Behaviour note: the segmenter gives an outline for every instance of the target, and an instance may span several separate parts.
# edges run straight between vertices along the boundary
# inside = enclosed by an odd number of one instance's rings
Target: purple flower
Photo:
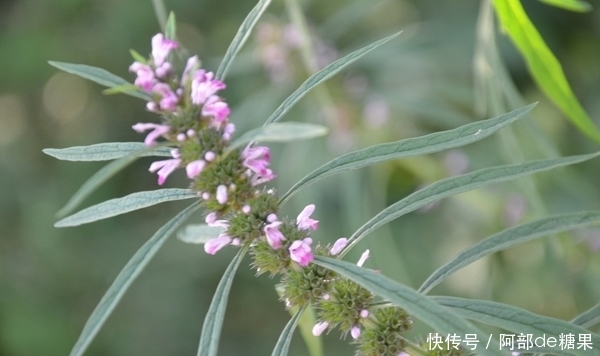
[[[226,203],[227,203],[228,198],[228,194],[227,187],[224,185],[220,185],[217,187],[216,194],[216,200],[217,200],[219,204],[223,205]]]
[[[153,92],[160,95],[161,97],[159,104],[161,110],[171,111],[175,111],[178,101],[179,103],[179,98],[176,93],[172,91],[169,85],[165,83],[157,83],[152,89]]]
[[[285,239],[284,235],[279,231],[279,227],[283,223],[280,221],[274,221],[264,227],[263,230],[265,233],[267,241],[272,249],[278,249],[282,247],[282,243]]]
[[[297,240],[293,242],[289,248],[290,256],[291,259],[299,264],[300,266],[305,267],[314,259],[311,249],[310,245],[312,244],[312,238],[308,237],[301,240]]]
[[[353,338],[354,339],[358,339],[360,337],[361,331],[359,327],[355,325],[351,329],[351,335]]]
[[[307,230],[309,229],[315,231],[318,227],[318,220],[314,220],[309,218],[312,213],[314,212],[315,208],[315,204],[310,204],[304,208],[302,212],[298,215],[297,220],[297,225],[300,230]]]
[[[202,69],[195,71],[192,81],[191,88],[191,94],[192,102],[197,105],[201,105],[205,103],[209,97],[213,96],[216,92],[225,88],[226,86],[223,82],[213,79],[215,75],[211,72],[207,72]]]
[[[218,96],[213,95],[208,98],[204,104],[202,108],[202,116],[213,116],[213,119],[211,123],[212,127],[220,128],[222,123],[226,122],[228,117],[230,114],[230,110],[227,103],[223,102]]]
[[[339,238],[334,244],[330,250],[331,257],[332,256],[334,256],[338,254],[347,246],[348,240],[347,238]]]
[[[148,65],[143,64],[139,62],[135,62],[129,67],[129,71],[136,73],[137,77],[134,83],[137,86],[141,88],[145,91],[150,92],[156,82],[155,78],[155,74],[151,67]]]
[[[163,185],[167,178],[172,172],[178,168],[181,163],[181,158],[175,158],[173,159],[165,160],[152,163],[149,169],[149,171],[153,173],[157,171],[158,177],[158,184]]]
[[[231,243],[233,239],[229,236],[225,234],[220,234],[217,238],[207,241],[204,246],[205,252],[208,254],[213,255],[225,246]]]
[[[204,160],[200,159],[201,160],[196,160],[191,162],[186,165],[186,171],[188,178],[193,179],[199,175],[205,167],[206,166],[206,162]]]
[[[155,69],[156,76],[159,78],[163,79],[167,77],[172,71],[172,64],[168,62],[165,62],[159,66]]]
[[[176,49],[178,46],[178,42],[168,39],[167,40],[161,32],[152,38],[152,57],[154,61],[155,66],[158,67],[162,65],[165,61],[167,57],[172,49]]]
[[[319,336],[328,328],[329,324],[329,323],[325,321],[323,322],[316,323],[312,330],[313,335],[315,336]]]
[[[151,123],[139,123],[131,127],[137,132],[140,133],[153,129],[146,137],[144,142],[148,147],[156,143],[156,139],[161,136],[166,134],[172,129],[166,125],[162,125]]]

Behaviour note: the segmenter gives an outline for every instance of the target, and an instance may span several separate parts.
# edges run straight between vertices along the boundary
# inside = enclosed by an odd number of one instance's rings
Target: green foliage
[[[61,149],[48,148],[42,150],[44,153],[60,160],[75,161],[99,161],[112,160],[122,158],[132,154],[139,153],[138,157],[148,156],[171,157],[170,149],[159,145],[149,149],[144,143],[138,142],[114,142],[112,143],[102,143],[86,146],[78,146]]]
[[[182,241],[186,243],[200,244],[204,244],[209,240],[218,237],[226,229],[222,227],[212,227],[205,224],[191,224],[186,226],[178,232],[177,237]]]
[[[306,308],[300,308],[292,317],[283,330],[273,350],[272,356],[287,356],[292,337],[300,319]]]
[[[568,10],[578,12],[588,12],[592,10],[592,6],[587,2],[579,0],[539,0],[542,2],[554,6]]]
[[[325,135],[328,131],[328,128],[316,124],[293,122],[286,122],[284,123],[276,123],[266,126],[254,129],[247,132],[232,142],[228,149],[230,151],[240,147],[250,142],[285,142],[308,139]]]

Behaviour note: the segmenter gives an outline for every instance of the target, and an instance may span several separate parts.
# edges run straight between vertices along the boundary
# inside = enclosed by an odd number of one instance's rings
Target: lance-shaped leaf
[[[49,148],[41,150],[46,154],[60,160],[73,161],[102,161],[118,159],[139,151],[145,151],[138,157],[147,156],[152,156],[171,157],[170,148],[157,146],[150,150],[144,143],[138,142],[111,142],[109,143],[103,143],[86,146],[77,146],[61,149]]]
[[[274,349],[271,356],[285,356],[288,354],[289,346],[291,342],[294,332],[303,313],[305,308],[301,308],[301,309],[297,311],[286,325],[282,332]]]
[[[247,132],[234,141],[228,148],[229,152],[250,142],[284,142],[308,139],[325,135],[329,130],[325,127],[317,124],[294,122],[286,122],[282,123],[277,123],[253,129]]]
[[[80,64],[76,64],[52,61],[48,61],[49,64],[59,69],[69,73],[74,74],[102,85],[110,88],[115,87],[122,87],[131,86],[132,84],[121,78],[103,69],[91,66]],[[149,101],[152,100],[152,96],[138,88],[136,91],[126,91],[123,93]]]
[[[540,1],[549,5],[576,12],[588,12],[592,10],[592,6],[588,3],[584,1],[578,0],[540,0]]]
[[[218,350],[220,335],[224,319],[225,311],[232,283],[236,272],[247,250],[247,246],[244,246],[233,259],[224,273],[214,295],[210,306],[205,318],[201,336],[197,356],[216,356]]]
[[[169,201],[197,198],[199,197],[188,189],[182,189],[172,188],[170,189],[163,189],[151,191],[137,192],[121,198],[117,198],[109,200],[82,210],[55,223],[54,227],[65,227],[76,226],[108,218],[161,203]]]
[[[284,101],[266,121],[264,125],[266,126],[279,120],[303,97],[312,89],[333,76],[352,63],[371,51],[396,37],[401,32],[399,32],[375,42],[349,54],[342,58],[328,65],[324,68],[310,77],[293,93]]]
[[[383,210],[362,226],[349,238],[348,245],[340,255],[345,254],[349,249],[357,244],[362,238],[381,226],[401,216],[440,199],[488,185],[494,183],[511,180],[516,178],[551,169],[581,162],[597,157],[600,152],[590,154],[542,160],[532,161],[519,164],[488,168],[462,175],[441,180],[413,193]]]
[[[400,283],[371,270],[359,267],[354,264],[322,256],[315,256],[314,263],[338,273],[359,284],[375,294],[404,309],[410,314],[428,325],[438,332],[445,334],[477,334],[480,340],[488,339],[480,330],[468,322],[426,296]],[[506,355],[493,348],[479,350],[478,355]]]
[[[461,252],[456,257],[433,273],[423,284],[420,288],[418,292],[426,293],[449,276],[449,275],[483,257],[498,251],[544,236],[600,223],[600,212],[595,211],[577,213],[563,214],[541,219],[510,228],[499,233],[493,235],[475,244]]]
[[[57,213],[57,217],[63,217],[69,214],[88,196],[96,189],[110,178],[140,157],[155,149],[156,148],[150,147],[143,150],[136,151],[124,157],[109,163],[98,171],[84,183],[61,210]]]
[[[83,355],[85,351],[133,281],[138,276],[168,238],[181,224],[199,208],[200,202],[196,202],[179,213],[156,232],[134,255],[119,274],[113,283],[102,298],[85,325],[80,336],[72,350],[69,356],[78,356]]]
[[[569,353],[583,356],[600,355],[600,337],[586,329],[568,322],[557,319],[536,314],[523,309],[496,302],[450,297],[431,297],[438,303],[449,308],[454,312],[462,317],[498,327],[518,334],[522,333],[526,335],[530,334],[535,335],[532,337],[553,336],[558,341],[561,334],[574,334],[577,342],[578,335],[585,334],[591,334],[592,350],[575,349],[573,350],[563,350]],[[555,349],[559,349],[557,342]],[[542,346],[539,342],[537,346]]]
[[[217,79],[223,80],[231,64],[248,38],[252,30],[272,0],[260,0],[251,11],[250,11],[238,30],[218,68],[216,74]]]
[[[589,328],[599,323],[600,323],[600,304],[597,305],[588,310],[577,317],[571,321],[573,324],[578,325],[585,328]]]
[[[177,236],[182,242],[196,244],[203,244],[210,240],[218,237],[221,233],[225,231],[225,228],[218,226],[212,227],[205,224],[191,224],[186,226],[178,232]]]
[[[419,137],[406,139],[394,142],[376,145],[342,155],[318,168],[303,178],[281,197],[280,204],[286,201],[299,190],[317,181],[332,175],[390,160],[417,156],[441,151],[469,144],[489,136],[500,129],[510,124],[530,111],[537,104],[532,104],[491,119],[471,123],[448,131],[438,132]]]
[[[577,127],[585,134],[600,143],[600,132],[588,115],[575,96],[566,78],[559,62],[548,47],[522,7],[521,0],[494,0],[493,2],[501,24],[513,41],[525,60],[531,74],[538,86],[572,122]]]

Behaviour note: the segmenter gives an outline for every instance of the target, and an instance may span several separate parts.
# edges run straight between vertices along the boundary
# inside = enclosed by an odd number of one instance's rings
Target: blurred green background
[[[40,150],[111,141],[143,141],[130,127],[135,123],[156,120],[139,100],[126,96],[103,96],[99,86],[53,69],[46,61],[51,60],[97,65],[131,81],[129,48],[149,54],[151,36],[160,31],[150,0],[0,0],[0,356],[67,355],[89,315],[111,282],[135,251],[186,203],[169,203],[81,227],[56,230],[54,214],[103,163],[61,162],[43,154]],[[304,175],[339,154],[373,144],[448,129],[489,116],[476,113],[473,64],[476,24],[480,3],[475,1],[357,0],[301,1],[312,34],[313,62],[303,62],[284,2],[275,0],[232,67],[224,94],[233,111],[232,118],[239,133],[259,125],[317,67],[400,29],[403,35],[364,58],[304,99],[285,119],[326,124],[332,131],[326,139],[272,146],[277,188],[283,192]],[[599,209],[598,159],[591,162],[534,176],[533,180],[543,205],[533,205],[526,181],[502,184],[456,196],[406,216],[376,232],[347,258],[353,261],[367,247],[373,256],[366,265],[417,289],[428,275],[464,248],[504,228],[552,213]],[[195,355],[204,316],[217,284],[234,251],[227,248],[215,256],[207,256],[199,245],[187,245],[173,237],[135,282],[91,346],[87,355]],[[505,302],[535,312],[568,320],[600,301],[600,229],[588,229],[528,243],[491,256],[461,271],[431,292]],[[284,207],[284,212],[294,217],[308,202],[318,205],[314,217],[322,222],[314,238],[327,242],[349,235],[381,209],[423,186],[445,177],[510,161],[505,139],[497,135],[476,144],[439,154],[393,162],[331,178],[310,186]],[[523,0],[525,8],[565,70],[572,87],[591,117],[600,125],[600,10],[574,14],[531,0]],[[248,268],[242,268],[233,286],[220,350],[223,355],[268,355],[289,317],[273,289],[277,281],[264,276],[255,278]],[[508,40],[498,35],[498,45],[512,77],[527,103],[540,101],[532,116],[511,126],[525,159],[547,157],[544,144],[562,155],[590,152],[599,148],[574,128],[532,83],[522,59]],[[171,0],[165,5],[178,16],[178,35],[184,46],[200,56],[206,69],[215,70],[233,35],[254,3],[229,0]],[[156,177],[146,171],[152,159],[144,158],[117,175],[85,202],[89,205],[137,191],[156,189]],[[326,355],[351,354],[352,348],[334,332],[324,338]],[[186,178],[180,172],[169,178],[168,187],[186,187]],[[307,354],[300,338],[294,338],[292,355]]]

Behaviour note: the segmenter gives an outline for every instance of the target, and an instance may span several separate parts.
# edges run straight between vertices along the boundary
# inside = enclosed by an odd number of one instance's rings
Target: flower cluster
[[[133,126],[134,130],[141,133],[148,132],[144,141],[147,146],[157,145],[160,138],[165,140],[164,145],[171,146],[171,158],[151,163],[149,170],[158,175],[158,185],[164,184],[168,176],[181,167],[191,181],[190,188],[201,198],[206,211],[205,221],[208,226],[221,228],[223,232],[217,237],[205,243],[205,253],[213,255],[226,246],[248,246],[253,257],[252,265],[259,274],[268,272],[272,275],[282,274],[283,299],[288,307],[313,304],[321,321],[314,327],[313,334],[318,335],[327,329],[338,326],[344,334],[350,333],[352,338],[364,346],[383,336],[389,345],[384,347],[397,353],[403,351],[403,342],[395,333],[405,330],[410,321],[402,309],[393,307],[378,310],[374,304],[374,295],[359,285],[313,263],[314,255],[335,256],[341,253],[349,242],[346,238],[339,239],[331,246],[313,245],[311,234],[317,230],[319,221],[311,218],[316,205],[307,205],[295,219],[278,216],[278,200],[274,190],[257,188],[261,184],[273,180],[276,176],[270,168],[270,148],[249,143],[244,149],[230,149],[229,144],[236,127],[229,122],[230,108],[218,93],[227,86],[210,72],[202,69],[196,56],[189,58],[182,72],[178,74],[175,64],[171,60],[172,52],[180,46],[176,41],[158,33],[152,39],[152,50],[149,60],[136,55],[136,60],[130,67],[130,71],[136,74],[134,85],[151,96],[146,109],[160,115],[161,123],[139,123]],[[390,313],[403,316],[401,321],[389,326]],[[357,264],[361,266],[369,256],[368,249]],[[372,354],[363,347],[364,355]]]

